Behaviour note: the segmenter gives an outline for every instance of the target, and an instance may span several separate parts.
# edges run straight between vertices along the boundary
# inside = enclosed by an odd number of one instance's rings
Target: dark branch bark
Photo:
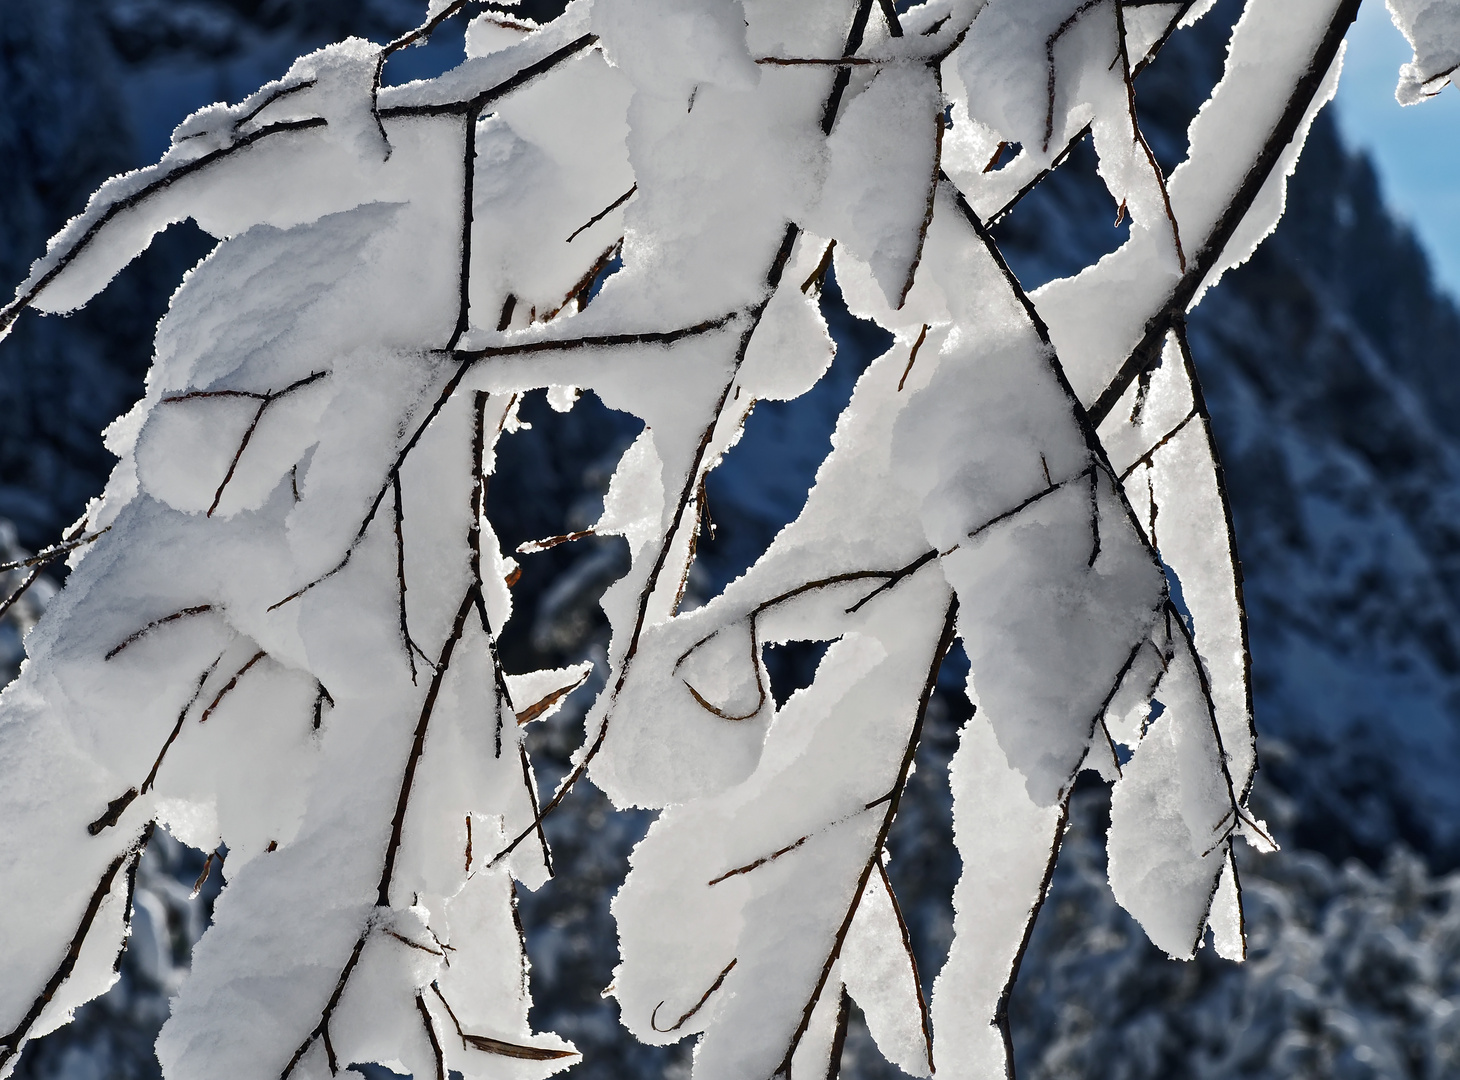
[[[368,926],[359,937],[337,980],[335,987],[322,1012],[319,1022],[299,1046],[281,1073],[279,1080],[287,1080],[314,1042],[323,1038],[332,1075],[338,1073],[338,1066],[328,1032],[328,1026],[351,975],[361,956],[370,932]]]
[[[475,586],[467,590],[458,608],[451,631],[443,646],[418,720],[400,788],[378,889],[377,907],[389,907],[391,903],[389,892],[417,766],[424,751],[426,735],[437,698],[455,648],[464,633],[465,625],[477,599]]]
[[[722,986],[725,979],[737,964],[739,958],[732,958],[728,965],[722,970],[712,984],[695,1004],[683,1014],[679,1018],[674,1024],[667,1028],[659,1028],[657,1024],[657,1011],[666,1003],[662,1001],[656,1006],[651,1015],[651,1028],[657,1032],[666,1033],[676,1031],[697,1013],[714,993]]]
[[[912,946],[910,931],[879,851],[877,867],[898,923],[904,951],[908,961],[919,1008],[920,1021],[930,1075],[935,1072],[933,1056],[933,1040],[928,1006],[921,983],[916,956]]]
[[[204,710],[198,719],[200,724],[206,722],[227,695],[232,692],[243,676],[268,654],[263,650],[258,650],[242,666],[219,691],[213,700]]]
[[[595,214],[587,221],[566,238],[566,242],[570,243],[579,235],[588,229],[627,202],[638,191],[636,182],[624,193],[602,210]]]
[[[110,660],[154,629],[177,620],[213,611],[213,604],[203,604],[196,606],[182,609],[155,620],[130,635],[104,655],[104,660]]]

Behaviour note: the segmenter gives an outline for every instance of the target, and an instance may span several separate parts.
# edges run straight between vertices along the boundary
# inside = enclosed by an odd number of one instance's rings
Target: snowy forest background
[[[1327,112],[1311,133],[1279,231],[1192,315],[1191,338],[1227,469],[1249,604],[1261,764],[1254,804],[1285,846],[1273,857],[1239,849],[1249,920],[1250,961],[1237,967],[1204,950],[1189,964],[1167,961],[1111,899],[1103,868],[1103,786],[1077,792],[1071,833],[1010,1006],[1020,1077],[1434,1077],[1460,1075],[1460,618],[1460,310],[1433,286],[1423,250],[1385,210],[1371,163],[1345,149]],[[281,72],[298,52],[352,33],[382,40],[419,20],[417,0],[0,0],[0,279],[14,283],[103,178],[155,159],[180,117],[213,99],[235,100]],[[140,395],[155,323],[175,282],[209,247],[202,232],[176,226],[87,309],[66,320],[25,315],[0,351],[0,518],[0,544],[35,549],[52,542],[100,488],[112,463],[98,432]],[[658,1077],[687,1073],[688,1048],[637,1045],[600,995],[617,956],[608,904],[649,815],[617,813],[585,782],[547,823],[560,877],[524,900],[537,1028],[554,1028],[585,1052],[578,1078]],[[143,866],[122,982],[68,1027],[28,1048],[17,1076],[101,1079],[158,1076],[151,1047],[220,881],[215,870],[190,902],[204,859],[159,835]],[[841,350],[817,390],[793,403],[762,402],[739,445],[708,481],[716,538],[703,544],[690,589],[707,598],[748,565],[800,506],[857,374],[891,339],[848,315],[831,287],[822,302]],[[592,398],[559,415],[538,394],[522,411],[533,427],[505,438],[488,510],[505,545],[582,528],[597,518],[609,472],[635,430]],[[922,972],[931,981],[949,947],[957,857],[951,843],[945,768],[967,710],[956,662],[949,662],[891,845],[890,873],[907,912]],[[514,593],[523,618],[501,644],[508,669],[561,665],[602,653],[606,638],[596,598],[623,568],[621,540],[591,538],[530,557]],[[1028,289],[1079,269],[1124,240],[1088,152],[1082,149],[997,228],[999,243]],[[1184,156],[1186,124],[1217,78],[1239,0],[1225,0],[1195,28],[1179,32],[1138,84],[1143,129],[1167,170]],[[580,738],[584,693],[528,743],[547,788]],[[388,82],[436,73],[459,56],[461,27],[446,27],[431,46],[392,59]],[[842,1064],[844,1077],[896,1076],[854,1021]],[[773,653],[777,698],[808,681],[819,656],[791,645]],[[29,606],[0,631],[0,662],[14,670]]]

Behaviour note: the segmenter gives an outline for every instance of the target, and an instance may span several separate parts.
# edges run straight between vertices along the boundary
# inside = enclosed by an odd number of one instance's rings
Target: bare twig
[[[436,1034],[433,1022],[422,995],[418,992],[415,997],[415,1002],[426,1034],[433,1053],[433,1059],[435,1064],[436,1080],[446,1080],[446,1070],[443,1052]]]
[[[104,660],[110,660],[154,629],[177,620],[214,611],[212,604],[202,604],[177,611],[153,621],[136,631],[110,650],[104,656]]]
[[[637,187],[636,182],[624,193],[602,210],[595,214],[586,222],[567,237],[565,242],[572,242],[575,238],[624,204],[636,193]]]
[[[10,609],[39,579],[45,566],[72,550],[92,542],[110,530],[108,526],[88,536],[82,536],[86,522],[84,518],[62,542],[26,559],[0,565],[0,573],[26,566],[32,567],[31,572],[12,593],[0,602],[0,619],[4,616]]]
[[[817,265],[811,274],[800,287],[803,294],[809,295],[814,291],[819,294],[823,287],[826,275],[831,268],[836,241],[832,239],[828,243],[827,247]]]
[[[417,685],[416,654],[419,650],[410,633],[407,609],[407,586],[405,566],[405,544],[403,532],[403,497],[399,474],[395,471],[391,478],[394,495],[394,529],[396,544],[396,555],[398,610],[399,629],[408,661],[412,684]]]
[[[189,895],[189,899],[196,899],[209,877],[216,859],[221,866],[223,858],[219,850],[215,849],[206,856],[203,867],[194,884]]]
[[[343,967],[332,993],[322,1011],[320,1020],[299,1046],[281,1073],[279,1080],[287,1080],[314,1042],[322,1038],[325,1046],[331,1075],[338,1074],[338,1065],[328,1032],[328,1026],[350,977],[361,956],[370,932],[368,925],[358,937],[350,956]]]
[[[899,927],[904,953],[907,958],[919,1008],[919,1015],[930,1076],[934,1071],[932,1030],[927,1003],[919,974],[917,959],[912,945],[910,932],[886,869],[886,865],[879,850],[877,861],[877,869],[891,905]]]
[[[736,965],[738,958],[732,958],[728,965],[721,971],[715,980],[696,1003],[687,1010],[674,1024],[667,1028],[660,1028],[657,1024],[657,1012],[666,1003],[662,1001],[655,1007],[651,1015],[651,1027],[657,1032],[666,1033],[676,1031],[697,1013],[714,993],[721,987],[729,973]]]
[[[591,536],[597,535],[595,528],[586,529],[533,541],[526,541],[518,545],[516,551],[520,554],[533,554],[549,550],[562,544],[571,542]]]
[[[84,521],[69,536],[61,542],[23,559],[0,563],[0,573],[23,568],[44,566],[80,547],[93,542],[110,530],[110,525],[89,535],[80,535],[84,530]]]
[[[727,871],[708,881],[707,886],[713,886],[732,877],[748,873],[797,849],[810,838],[809,834],[801,837],[789,844],[765,856],[758,858],[750,863],[739,866]]]
[[[247,660],[218,692],[210,704],[204,709],[199,718],[199,724],[206,722],[227,695],[233,691],[240,680],[248,671],[267,655],[265,651],[260,649]]]
[[[237,397],[257,400],[259,405],[243,436],[209,507],[206,516],[210,518],[217,509],[227,487],[234,475],[241,459],[267,409],[276,401],[305,387],[325,377],[328,373],[324,371],[316,371],[278,391],[256,392],[236,390],[193,391],[160,399],[162,404],[171,404],[211,398]]]

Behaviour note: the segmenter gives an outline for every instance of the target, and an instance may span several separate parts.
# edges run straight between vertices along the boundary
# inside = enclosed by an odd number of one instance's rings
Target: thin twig
[[[328,1032],[328,1026],[351,975],[361,956],[370,932],[368,924],[358,938],[350,956],[342,969],[332,993],[322,1011],[320,1019],[313,1030],[306,1036],[282,1071],[279,1080],[287,1080],[314,1042],[323,1038],[332,1075],[338,1073],[338,1066]]]
[[[901,392],[904,388],[906,380],[911,371],[919,351],[925,340],[930,328],[929,324],[924,323],[918,336],[911,348],[907,364],[897,386],[897,391]]]
[[[441,991],[438,982],[433,981],[431,988],[446,1009],[464,1045],[491,1054],[522,1060],[546,1061],[578,1056],[575,1051],[559,1050],[517,1044],[486,1036],[471,1034],[464,1031],[459,1020]]]
[[[566,238],[566,242],[571,243],[575,238],[624,204],[636,193],[637,187],[636,182],[624,193],[602,210],[598,212]]]
[[[734,868],[721,874],[707,882],[707,886],[713,886],[732,877],[748,873],[781,857],[799,848],[810,838],[809,834],[801,837],[789,844],[767,855],[756,859],[749,863]]]
[[[84,522],[73,531],[71,537],[36,554],[25,558],[0,564],[0,573],[28,567],[41,567],[55,561],[59,557],[87,544],[91,543],[110,530],[108,526],[90,535],[84,536],[79,535],[84,529]]]
[[[728,965],[721,971],[715,980],[696,1003],[692,1006],[671,1026],[667,1028],[659,1028],[657,1024],[657,1012],[666,1003],[662,1000],[655,1008],[651,1016],[651,1027],[654,1031],[664,1033],[676,1031],[699,1011],[712,995],[719,989],[730,972],[737,964],[739,958],[732,958]]]
[[[104,656],[104,660],[111,660],[125,649],[156,628],[180,619],[214,611],[212,604],[202,604],[177,611],[153,621],[136,631],[110,650]]]
[[[1143,134],[1138,121],[1132,69],[1128,51],[1123,0],[1113,0],[1115,13],[1118,47],[1117,57],[1122,67],[1122,78],[1126,92],[1130,124],[1133,140],[1142,150],[1152,171],[1162,198],[1165,212],[1171,227],[1173,241],[1181,272],[1186,271],[1186,258],[1182,244],[1179,227],[1172,205],[1164,174]]]
[[[206,516],[211,518],[218,507],[225,492],[235,473],[241,459],[267,409],[276,401],[326,377],[327,371],[316,371],[278,391],[255,392],[229,389],[208,391],[194,391],[161,399],[161,404],[183,403],[194,400],[227,397],[237,397],[257,400],[259,405],[243,435],[234,455],[207,511]]]
[[[232,692],[242,677],[255,665],[268,654],[261,648],[243,664],[220,690],[208,707],[204,709],[199,718],[199,724],[206,722],[227,695]]]

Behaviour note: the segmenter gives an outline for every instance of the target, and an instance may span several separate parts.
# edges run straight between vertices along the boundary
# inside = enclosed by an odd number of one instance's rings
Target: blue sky
[[[1448,87],[1436,98],[1415,106],[1402,107],[1393,99],[1398,67],[1413,57],[1407,42],[1391,24],[1382,0],[1366,0],[1348,41],[1344,70],[1336,102],[1339,124],[1348,145],[1367,149],[1375,159],[1389,205],[1413,227],[1430,254],[1437,278],[1455,298],[1460,298],[1460,89]]]

